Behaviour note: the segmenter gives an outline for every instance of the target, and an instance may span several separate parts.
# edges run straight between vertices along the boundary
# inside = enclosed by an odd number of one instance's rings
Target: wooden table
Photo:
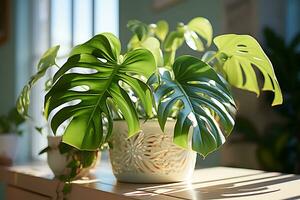
[[[195,170],[192,181],[188,183],[154,184],[135,184],[121,183],[117,182],[112,173],[109,163],[101,162],[99,166],[88,179],[80,180],[74,182],[69,198],[75,200],[81,200],[85,199],[90,200],[96,199],[107,200],[113,200],[118,199],[122,200],[131,199],[164,200],[174,200],[223,199],[238,200],[249,199],[261,199],[266,200],[273,199],[300,199],[300,176],[291,174],[271,173],[262,171],[234,168],[220,167],[201,169]],[[16,200],[18,199],[27,200],[61,199],[63,184],[57,180],[53,180],[53,175],[45,163],[40,163],[36,164],[32,164],[7,168],[0,167],[0,181],[5,182],[6,186],[5,192],[7,200]]]

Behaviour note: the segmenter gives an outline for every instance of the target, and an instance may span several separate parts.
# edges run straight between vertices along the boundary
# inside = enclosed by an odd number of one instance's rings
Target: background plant
[[[252,142],[258,145],[257,154],[257,159],[264,170],[274,171],[278,171],[286,173],[300,173],[300,136],[299,131],[300,111],[299,102],[300,98],[299,91],[300,81],[299,77],[300,71],[299,65],[300,61],[300,54],[299,50],[300,38],[300,34],[298,34],[289,42],[284,41],[284,39],[278,35],[272,30],[269,28],[265,28],[264,33],[267,53],[275,67],[275,71],[280,82],[285,102],[285,103],[273,109],[281,118],[281,123],[272,123],[261,133],[254,128],[250,128],[248,126],[255,127],[249,119],[245,118],[239,118],[240,124],[237,128],[237,131],[243,134],[244,140]],[[267,101],[270,101],[270,95],[267,96]]]
[[[17,111],[17,110],[14,106],[8,113],[7,115],[1,115],[0,118],[0,134],[3,134],[16,133],[20,135],[22,134],[22,131],[20,130],[18,130],[18,128],[25,120]]]

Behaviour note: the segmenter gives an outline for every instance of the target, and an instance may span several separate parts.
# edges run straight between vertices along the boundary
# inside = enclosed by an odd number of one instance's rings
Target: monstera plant
[[[163,21],[148,25],[136,20],[130,21],[127,27],[134,33],[128,44],[128,50],[125,54],[121,54],[121,43],[113,34],[103,33],[95,36],[85,43],[74,47],[67,61],[55,74],[53,80],[53,85],[45,97],[45,115],[49,119],[54,134],[62,124],[67,123],[62,142],[82,150],[94,150],[100,147],[103,143],[110,142],[112,133],[119,132],[114,127],[114,117],[120,114],[127,124],[127,136],[126,141],[135,138],[127,146],[136,145],[122,152],[133,152],[145,144],[144,139],[136,138],[143,132],[140,121],[142,115],[145,119],[156,118],[163,132],[169,118],[173,118],[174,126],[172,133],[172,139],[176,146],[188,151],[192,149],[204,157],[219,148],[233,129],[236,107],[231,91],[231,86],[250,91],[259,95],[261,90],[268,90],[274,92],[274,99],[272,105],[282,104],[282,94],[271,63],[256,40],[252,36],[230,34],[213,37],[211,25],[207,19],[199,17],[192,19],[188,24],[179,23],[176,30],[169,32],[168,23]],[[188,55],[176,57],[176,52],[185,42],[192,50],[199,51],[199,58]],[[255,70],[262,73],[264,80],[263,88],[259,86]],[[134,155],[143,161],[143,156],[149,156],[153,150],[144,150],[143,155]],[[217,51],[207,51],[213,41],[216,47]],[[149,163],[138,164],[140,168],[151,168]],[[112,149],[122,145],[113,142]],[[146,148],[152,145],[156,142],[151,141]],[[155,163],[156,168],[163,166]],[[170,151],[166,146],[165,153]],[[132,160],[130,156],[132,163],[141,163]],[[128,158],[125,154],[122,158]]]
[[[158,118],[162,129],[167,118],[174,108],[173,104],[180,104],[177,108],[177,121],[174,132],[174,142],[180,146],[187,147],[188,143],[188,134],[189,128],[192,124],[194,129],[192,140],[193,149],[204,156],[216,149],[225,141],[224,135],[228,136],[232,129],[234,124],[233,114],[235,113],[235,106],[230,89],[230,85],[242,89],[254,92],[259,96],[261,90],[266,90],[274,92],[274,97],[272,105],[277,105],[283,103],[282,94],[271,63],[256,40],[252,37],[248,35],[243,35],[229,34],[217,36],[213,39],[218,51],[209,51],[203,52],[205,48],[202,40],[205,40],[207,49],[212,44],[212,27],[208,20],[204,18],[199,17],[193,19],[186,25],[179,23],[176,30],[169,33],[167,21],[160,21],[155,24],[147,25],[138,21],[132,21],[128,23],[128,27],[134,34],[128,46],[131,49],[142,47],[149,49],[155,56],[158,67],[167,71],[161,74],[152,76],[148,83],[152,84],[156,82],[155,93],[158,106]],[[181,56],[174,61],[176,50],[185,43],[192,49],[202,53],[202,58],[198,59],[190,56]],[[255,68],[262,73],[264,80],[263,88],[259,88],[257,77],[255,72]]]
[[[53,70],[59,69],[61,67],[56,63],[56,59],[59,48],[59,46],[54,46],[46,51],[42,56],[37,66],[37,72],[31,76],[28,82],[23,88],[17,100],[17,108],[15,112],[17,113],[28,122],[34,125],[35,129],[42,135],[47,135],[48,143],[47,147],[40,151],[40,154],[47,153],[48,160],[48,164],[52,170],[55,176],[61,180],[66,182],[64,189],[64,191],[68,191],[70,187],[70,181],[77,177],[81,176],[86,174],[91,167],[95,164],[99,156],[98,149],[93,151],[82,151],[75,148],[69,145],[60,142],[61,138],[60,136],[53,136],[46,121],[44,125],[40,126],[32,116],[30,115],[29,108],[31,104],[31,90],[35,87],[38,82],[42,82],[44,86],[43,91],[46,92],[52,87],[53,81],[53,77],[46,76],[48,71]],[[43,111],[43,107],[40,108],[40,113],[44,112]],[[13,144],[12,147],[16,147]]]

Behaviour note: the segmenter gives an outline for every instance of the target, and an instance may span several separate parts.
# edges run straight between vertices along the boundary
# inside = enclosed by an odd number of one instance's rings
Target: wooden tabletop
[[[192,181],[188,182],[165,184],[135,184],[121,183],[117,182],[111,171],[110,163],[105,162],[101,162],[97,168],[93,171],[91,176],[82,180],[74,181],[70,195],[70,199],[78,200],[87,199],[103,199],[107,200],[122,199],[122,200],[131,199],[164,200],[176,200],[225,199],[235,200],[252,199],[273,199],[300,199],[300,176],[291,174],[284,174],[272,172],[236,168],[220,167],[208,168],[195,170]],[[50,170],[45,163],[37,163],[7,168],[0,167],[0,180],[20,188],[30,191],[36,192],[43,195],[55,198],[63,196],[61,192],[63,184],[57,180],[53,180],[53,176]]]

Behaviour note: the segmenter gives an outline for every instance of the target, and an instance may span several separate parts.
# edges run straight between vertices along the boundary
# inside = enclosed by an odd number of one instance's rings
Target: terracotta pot
[[[172,142],[173,136],[173,129],[175,125],[175,121],[168,121],[165,128],[165,133],[162,132],[157,121],[153,120],[145,123],[141,122],[141,127],[142,131],[138,134],[130,138],[128,136],[127,125],[125,121],[114,121],[114,129],[111,142],[112,146],[110,150],[110,158],[114,175],[116,176],[117,180],[122,182],[143,183],[161,183],[185,181],[189,180],[194,170],[196,159],[196,153],[191,150],[187,150],[179,147]]]
[[[71,159],[71,155],[66,154],[61,154],[58,147],[59,145],[61,140],[61,136],[48,136],[48,145],[50,149],[47,153],[47,161],[50,168],[56,177],[63,175],[66,175],[70,172],[70,168],[67,168],[67,166],[70,162],[72,158]],[[97,158],[94,161],[92,165],[86,168],[81,169],[78,173],[76,177],[77,178],[83,177],[88,175],[91,169],[95,167],[101,155],[98,151],[96,154]]]

